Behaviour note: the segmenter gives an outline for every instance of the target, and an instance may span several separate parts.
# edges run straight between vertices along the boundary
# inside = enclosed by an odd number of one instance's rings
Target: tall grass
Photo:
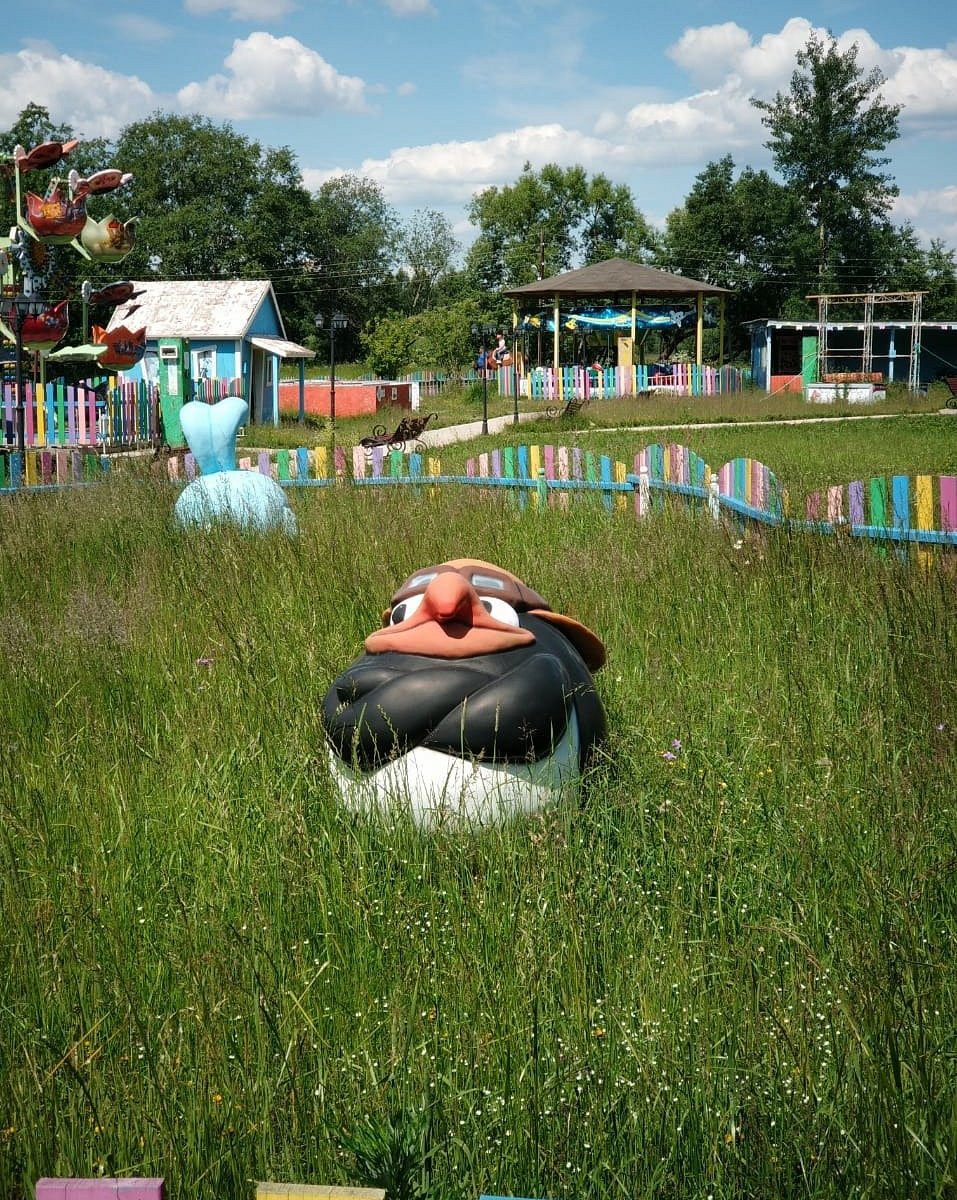
[[[0,840],[0,1195],[20,1200],[41,1174],[161,1174],[172,1200],[249,1195],[254,1178],[371,1184],[401,1162],[403,1194],[471,1198],[480,1191],[560,1197],[942,1196],[955,1189],[955,764],[957,625],[951,560],[927,568],[875,549],[793,537],[746,537],[679,509],[640,522],[587,501],[544,513],[463,491],[380,495],[348,489],[295,495],[300,539],[174,533],[171,488],[121,478],[79,494],[8,499],[0,528],[1,835]],[[611,734],[578,799],[496,830],[419,833],[345,815],[329,785],[318,715],[327,683],[359,650],[395,584],[414,567],[464,553],[500,562],[604,637],[610,661],[598,678]]]

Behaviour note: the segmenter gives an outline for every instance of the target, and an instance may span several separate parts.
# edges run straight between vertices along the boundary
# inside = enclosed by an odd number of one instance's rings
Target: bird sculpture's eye
[[[492,597],[480,596],[482,605],[491,616],[502,623],[517,627],[519,626],[519,619],[516,610],[504,600],[499,597]]]
[[[424,598],[423,594],[417,594],[409,597],[402,601],[393,608],[390,617],[389,624],[394,625],[399,624],[412,616],[421,604]]]

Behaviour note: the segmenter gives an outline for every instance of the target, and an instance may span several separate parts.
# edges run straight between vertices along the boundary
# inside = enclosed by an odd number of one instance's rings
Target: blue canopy
[[[561,329],[567,331],[630,330],[632,326],[631,309],[609,308],[591,309],[565,313],[561,317]],[[693,325],[696,319],[695,309],[655,306],[635,310],[635,329],[668,328],[681,328]],[[543,313],[524,316],[517,326],[518,330],[544,330],[554,333],[554,318]]]

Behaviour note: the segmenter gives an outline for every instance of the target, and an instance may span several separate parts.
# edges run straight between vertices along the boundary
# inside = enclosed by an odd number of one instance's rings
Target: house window
[[[145,380],[152,385],[158,385],[159,379],[159,359],[157,350],[147,350],[144,355],[143,360],[143,372]]]
[[[194,351],[193,359],[194,375],[195,380],[207,380],[215,378],[216,357],[215,348],[209,347]]]

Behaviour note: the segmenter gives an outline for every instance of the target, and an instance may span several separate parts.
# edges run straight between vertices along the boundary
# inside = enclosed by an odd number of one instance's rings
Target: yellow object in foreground
[[[288,1183],[258,1182],[256,1192],[256,1200],[385,1200],[386,1192],[380,1188],[364,1188]]]

